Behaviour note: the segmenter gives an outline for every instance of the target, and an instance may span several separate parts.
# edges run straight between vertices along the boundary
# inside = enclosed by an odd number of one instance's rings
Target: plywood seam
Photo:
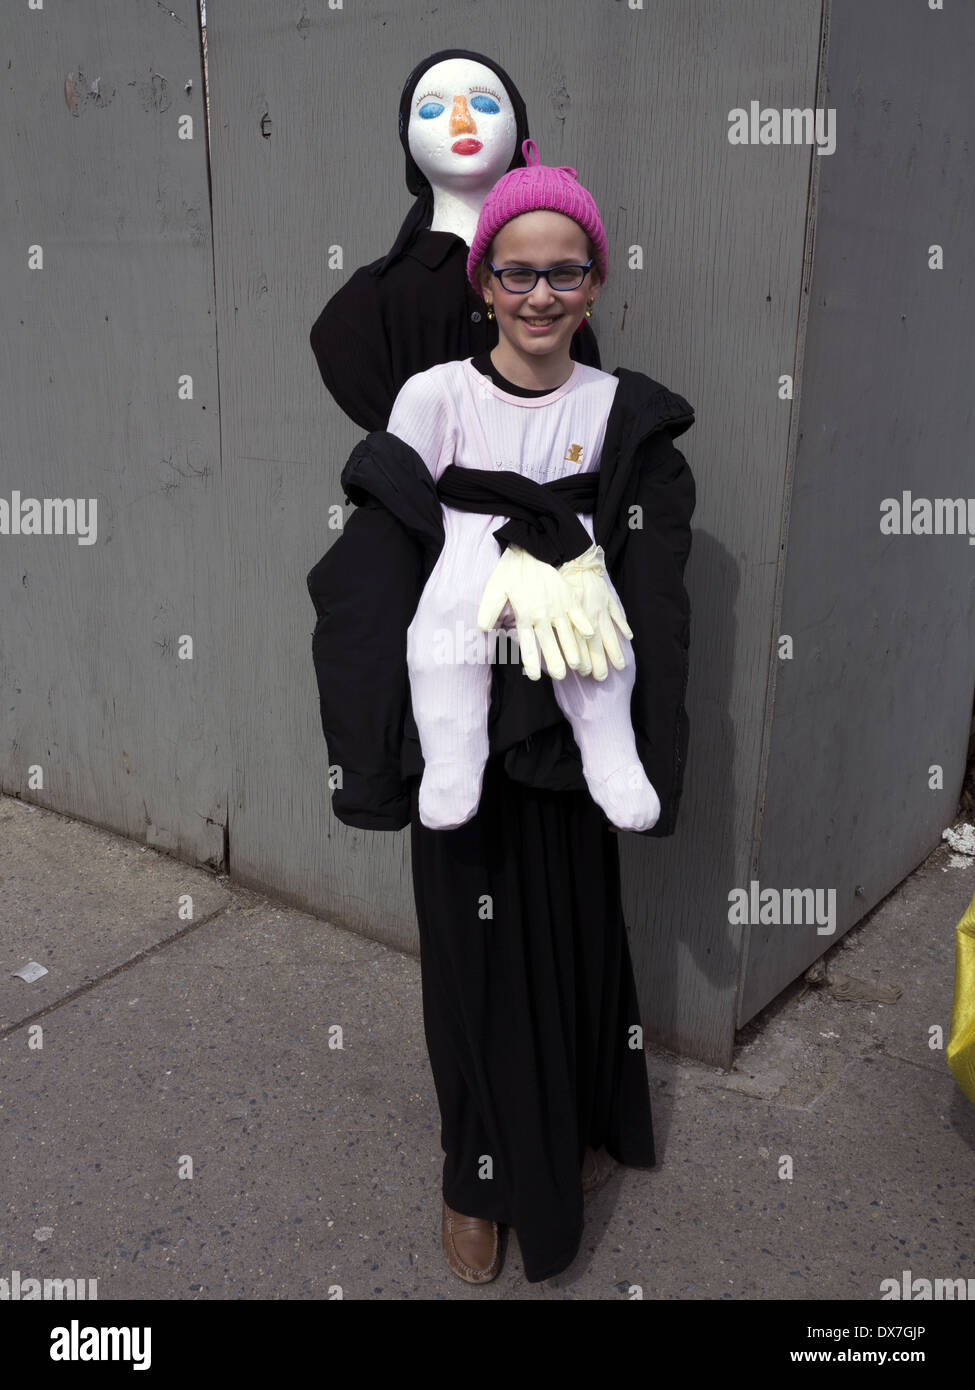
[[[792,376],[793,394],[790,406],[778,558],[773,602],[764,716],[749,865],[751,875],[758,875],[773,724],[778,663],[777,639],[780,625],[788,548],[788,533],[791,514],[791,500],[800,433],[801,387],[810,288],[812,283],[818,201],[820,157],[814,144],[809,149],[810,164],[801,279],[797,310],[794,357]],[[832,0],[822,0],[814,107],[825,106],[829,31]],[[740,1015],[743,982],[747,977],[752,930],[746,926],[736,982],[736,1028],[747,1022]]]

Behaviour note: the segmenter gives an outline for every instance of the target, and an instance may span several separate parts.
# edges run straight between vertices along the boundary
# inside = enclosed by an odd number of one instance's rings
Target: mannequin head
[[[493,239],[477,273],[478,288],[497,319],[499,343],[492,356],[499,371],[516,381],[538,372],[556,378],[569,367],[572,336],[598,296],[602,285],[594,263],[578,288],[570,290],[553,289],[542,276],[528,294],[508,291],[491,271],[492,260],[499,270],[507,266],[547,267],[573,264],[580,265],[595,257],[595,248],[585,229],[569,217],[548,209],[539,209],[521,214],[503,225]],[[528,321],[552,316],[552,326],[540,332],[528,327]]]
[[[477,106],[488,106],[483,100],[472,106],[472,99],[479,94],[470,90],[474,68],[486,82],[478,83],[474,77],[473,86],[489,86],[501,99],[501,119],[508,108],[514,120],[514,137],[509,169],[524,166],[523,141],[529,136],[527,112],[523,98],[506,70],[490,56],[475,51],[457,48],[436,50],[416,64],[407,77],[399,101],[398,132],[405,159],[405,181],[415,199],[388,254],[371,268],[374,276],[382,277],[396,263],[423,229],[452,231],[469,243],[476,229],[477,215],[491,183],[491,175],[481,168],[487,158],[484,149],[468,156],[435,157],[436,131],[440,130],[441,146],[452,144],[449,129],[456,96],[461,95],[477,130],[474,137],[484,145],[488,118],[500,119],[487,109],[477,113]],[[436,67],[458,59],[467,64],[467,83],[449,93],[440,86],[419,86]],[[436,194],[426,173],[420,168],[411,148],[411,137],[415,132],[421,158],[438,180],[457,171],[457,160],[466,159],[468,187],[461,178],[455,192],[441,181]],[[413,96],[437,91],[450,105],[438,120],[431,107],[427,117],[415,117]],[[471,171],[484,174],[484,181],[470,182]],[[443,86],[454,88],[456,82],[449,80]]]
[[[514,107],[504,85],[493,70],[480,62],[458,57],[441,60],[422,73],[411,99],[408,132],[409,148],[415,162],[434,190],[456,193],[487,192],[510,166],[515,150],[517,131]]]

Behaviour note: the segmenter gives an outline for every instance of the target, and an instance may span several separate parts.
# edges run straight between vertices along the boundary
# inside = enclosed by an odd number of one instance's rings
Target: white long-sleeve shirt
[[[516,471],[540,483],[598,469],[607,421],[619,382],[617,377],[574,360],[572,373],[562,385],[544,396],[524,397],[506,392],[473,366],[470,358],[439,364],[406,380],[397,396],[386,428],[418,451],[436,482],[447,466]],[[484,587],[502,552],[492,533],[510,518],[502,514],[488,515],[442,506],[446,542],[421,595],[419,611],[431,622],[473,621]],[[506,603],[497,625],[508,628],[515,624],[510,605]],[[592,516],[579,513],[580,521],[593,539]]]
[[[545,396],[525,397],[507,393],[474,367],[470,358],[441,364],[408,378],[397,395],[386,429],[412,446],[423,458],[436,482],[450,462],[462,467],[516,471],[542,484],[572,473],[586,473],[598,468],[607,421],[619,381],[615,376],[575,361],[568,380]],[[489,525],[491,517],[479,519]]]

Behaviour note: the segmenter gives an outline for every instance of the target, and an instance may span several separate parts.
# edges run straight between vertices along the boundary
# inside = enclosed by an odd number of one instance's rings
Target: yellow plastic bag
[[[956,928],[956,962],[954,992],[950,1034],[946,1051],[946,1059],[953,1076],[970,1101],[975,1103],[975,894]]]

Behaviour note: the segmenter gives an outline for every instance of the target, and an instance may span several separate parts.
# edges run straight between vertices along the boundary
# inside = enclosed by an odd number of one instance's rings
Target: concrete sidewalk
[[[556,1280],[527,1285],[513,1232],[501,1276],[487,1287],[468,1287],[447,1269],[441,1250],[439,1114],[423,1038],[419,962],[124,839],[0,796],[0,1170],[4,1175],[0,1277],[97,1279],[98,1299],[320,1299],[338,1284],[345,1299],[624,1299],[635,1284],[647,1299],[879,1299],[884,1278],[975,1278],[975,1111],[928,1040],[932,1024],[948,1033],[954,976],[954,928],[975,890],[975,863],[940,847],[826,958],[849,976],[903,986],[896,1003],[843,1002],[828,987],[796,983],[743,1031],[735,1069],[728,1073],[649,1050],[658,1166],[653,1172],[617,1168],[587,1203],[587,1232],[575,1264]],[[11,975],[32,959],[50,972],[31,985]],[[183,894],[192,894],[192,921],[178,916]],[[781,1155],[792,1157],[793,1178],[779,1177]],[[328,1046],[333,1025],[343,1029],[342,1049]]]

